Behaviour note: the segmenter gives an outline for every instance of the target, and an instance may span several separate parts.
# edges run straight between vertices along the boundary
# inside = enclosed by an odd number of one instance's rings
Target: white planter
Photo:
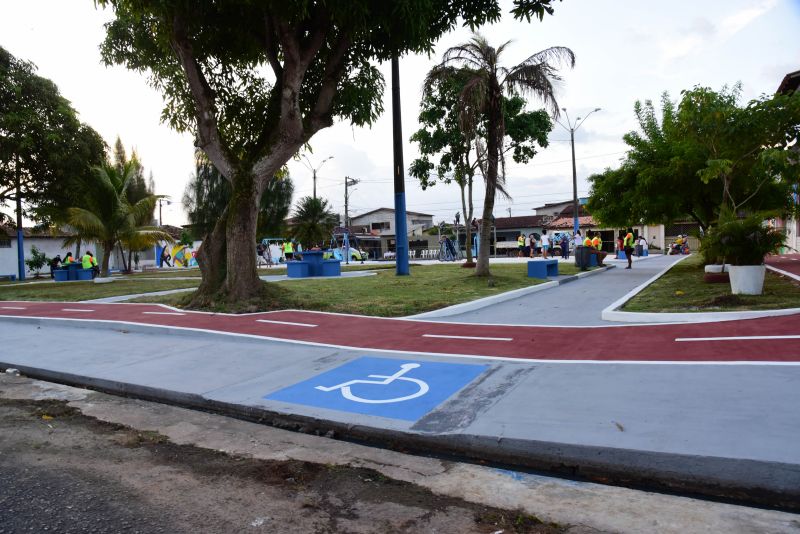
[[[766,268],[764,265],[750,266],[732,266],[729,267],[730,273],[730,281],[731,289],[733,294],[739,294],[758,295],[762,294]]]
[[[711,265],[706,265],[704,269],[705,273],[719,273],[723,272],[723,265],[719,264],[715,264]]]

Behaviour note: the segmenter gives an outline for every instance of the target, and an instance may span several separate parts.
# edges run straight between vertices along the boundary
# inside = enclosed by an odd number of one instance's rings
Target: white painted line
[[[64,308],[60,311],[75,312],[93,312],[96,310],[90,309],[80,309],[68,308]]]
[[[319,325],[313,324],[282,321],[270,320],[261,319],[257,319],[256,322],[276,324],[293,326],[310,327],[316,327]]]
[[[800,335],[776,335],[770,336],[744,336],[722,337],[689,338],[675,338],[675,341],[679,342],[696,341],[730,341],[753,340],[769,340],[792,339],[800,339]]]
[[[0,306],[0,309],[15,310],[24,310],[28,308],[23,307],[5,306]]]
[[[144,313],[142,314],[159,315],[166,315],[181,316],[186,315],[185,313],[177,312],[158,312],[146,311],[141,313]]]
[[[427,334],[423,334],[422,337],[438,338],[455,339],[479,340],[496,341],[513,341],[513,338],[487,337],[460,336],[456,335],[447,335]]]

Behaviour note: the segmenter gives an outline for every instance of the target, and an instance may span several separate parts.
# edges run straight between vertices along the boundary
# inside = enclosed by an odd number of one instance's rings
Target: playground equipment
[[[267,263],[267,265],[276,265],[285,261],[280,245],[280,244],[288,240],[286,238],[278,237],[269,237],[261,239],[261,243],[265,248],[263,256]]]
[[[330,243],[330,257],[342,261],[349,264],[351,260],[363,262],[368,258],[368,253],[360,249],[357,236],[353,236],[353,242],[351,247],[350,234],[348,231],[333,231]]]

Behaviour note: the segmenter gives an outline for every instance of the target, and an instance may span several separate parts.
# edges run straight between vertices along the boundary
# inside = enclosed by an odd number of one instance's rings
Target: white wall
[[[77,255],[74,247],[70,248],[66,248],[62,246],[63,238],[47,237],[28,237],[23,240],[26,259],[30,257],[31,248],[34,246],[41,251],[49,258],[59,255],[63,258],[68,251],[73,252],[73,256]],[[0,275],[14,274],[18,275],[17,252],[17,243],[16,236],[10,238],[11,242],[11,248],[0,248]],[[92,251],[94,255],[100,260],[97,247],[94,243],[82,243],[81,254],[88,250]],[[49,276],[49,265],[43,268],[40,272]],[[34,275],[28,269],[26,264],[26,277]],[[111,268],[115,268],[113,260],[112,256]]]

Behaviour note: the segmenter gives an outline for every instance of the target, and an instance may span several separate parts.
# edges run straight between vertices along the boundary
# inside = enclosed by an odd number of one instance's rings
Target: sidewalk
[[[601,313],[605,308],[684,256],[665,256],[659,255],[636,261],[630,270],[624,269],[625,261],[613,261],[609,255],[606,263],[617,266],[599,275],[576,280],[546,291],[535,293],[466,313],[449,314],[445,309],[440,314],[432,313],[426,314],[426,318],[438,321],[483,324],[488,323],[522,325],[592,326],[614,324],[601,319]]]

